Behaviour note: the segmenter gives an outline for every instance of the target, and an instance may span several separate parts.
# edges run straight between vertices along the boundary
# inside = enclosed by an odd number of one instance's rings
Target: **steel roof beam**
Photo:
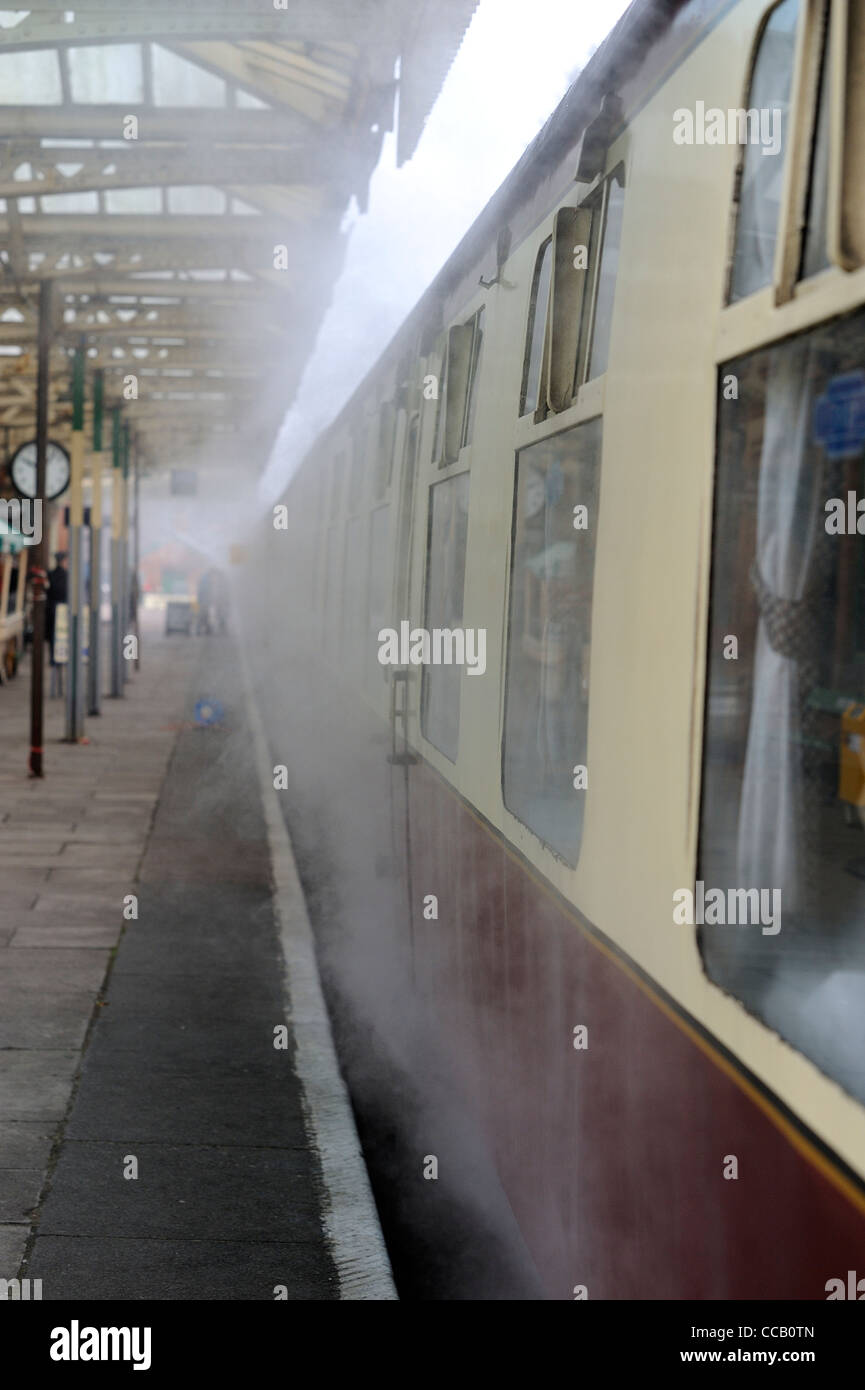
[[[76,331],[84,334],[105,332],[113,329],[134,337],[140,330],[180,332],[188,328],[209,328],[218,333],[246,326],[281,335],[287,331],[288,324],[271,314],[268,300],[258,301],[255,305],[211,304],[207,301],[175,302],[168,304],[116,302],[94,297],[84,303],[63,303],[58,320],[65,333]],[[0,323],[10,326],[16,325],[23,330],[37,327],[37,316],[29,303],[23,306],[14,302],[0,314]]]
[[[115,331],[131,337],[145,332],[149,335],[163,331],[167,334],[178,333],[191,329],[211,330],[217,336],[239,329],[252,327],[264,334],[284,335],[288,326],[259,311],[253,316],[226,305],[212,310],[200,304],[142,307],[109,305],[96,301],[86,306],[65,306],[62,318],[62,331],[97,335]],[[29,314],[23,319],[23,324],[30,324]]]
[[[145,387],[149,396],[156,392],[186,390],[202,392],[218,392],[243,395],[253,391],[257,396],[260,389],[260,377],[253,373],[243,374],[237,373],[214,377],[198,372],[189,377],[180,377],[169,375],[145,375],[138,371],[139,393]],[[17,380],[0,377],[0,397],[8,404],[11,399],[31,401],[36,379],[34,373]],[[55,393],[59,396],[69,393],[71,385],[71,373],[52,372]],[[114,378],[106,372],[106,387],[110,387]],[[118,375],[129,375],[127,364]]]
[[[45,278],[62,281],[68,292],[79,278],[88,279],[100,273],[107,273],[115,278],[172,270],[190,274],[205,270],[240,271],[279,290],[294,290],[300,278],[300,266],[285,272],[267,271],[254,264],[245,264],[237,245],[224,245],[214,238],[190,248],[179,243],[167,248],[157,239],[141,247],[129,242],[114,245],[97,242],[96,247],[71,250],[60,238],[46,238],[30,249],[29,260],[21,284],[38,284]],[[204,285],[225,284],[224,280],[201,279],[195,282]],[[73,256],[77,264],[69,263]]]
[[[138,116],[138,141],[129,143],[161,142],[184,143],[198,139],[236,144],[272,145],[279,149],[302,143],[317,127],[301,115],[286,110],[206,107],[149,107],[129,103],[89,105],[0,105],[0,138],[124,140],[124,119],[131,114]],[[76,150],[57,148],[57,158],[68,157],[69,162],[75,162]],[[0,36],[9,32],[0,28]]]
[[[216,0],[202,5],[166,0],[161,3],[116,3],[110,11],[102,4],[56,3],[38,0],[28,5],[29,14],[17,24],[0,30],[0,50],[154,39],[160,43],[175,40],[260,38],[272,41],[322,43],[343,41],[348,34],[356,45],[380,42],[382,14],[376,0],[292,0],[287,10],[276,10],[271,4],[263,14],[261,0]],[[64,20],[67,13],[75,16],[70,22]]]
[[[300,112],[316,123],[331,125],[340,119],[352,95],[352,82],[340,71],[335,82],[318,82],[311,80],[309,73],[291,69],[292,50],[285,50],[282,63],[278,47],[272,43],[260,45],[258,49],[228,42],[207,42],[203,43],[170,43],[171,50],[214,75],[251,91],[259,98]],[[391,75],[397,52],[395,47],[391,51]]]
[[[134,339],[183,339],[191,341],[232,341],[238,338],[260,340],[262,332],[253,326],[238,325],[222,329],[181,326],[176,327],[147,324],[132,328],[110,324],[95,324],[84,327],[79,324],[58,324],[54,338],[77,338],[84,332],[88,339],[128,339],[130,346],[135,346]],[[14,322],[0,322],[0,344],[22,345],[36,341],[38,327]],[[278,341],[279,334],[274,330],[272,337],[275,346]]]
[[[348,178],[351,161],[323,138],[292,146],[253,146],[189,142],[165,147],[150,143],[122,149],[100,147],[96,150],[37,146],[30,141],[17,143],[3,154],[0,178],[0,197],[7,198],[139,188],[201,185],[238,188],[237,196],[255,202],[248,190],[256,186],[305,187]],[[23,164],[30,164],[34,174],[30,179],[17,179],[12,172]],[[63,174],[56,165],[81,165],[75,174]]]
[[[254,217],[237,214],[125,214],[34,213],[21,216],[21,227],[26,242],[42,236],[60,236],[66,239],[67,246],[96,238],[147,240],[170,238],[206,238],[212,235],[244,241],[270,241],[272,246],[273,238],[286,242],[286,235],[297,237],[297,229],[287,228],[284,219],[266,215]],[[10,227],[8,213],[0,215],[0,236],[8,238]]]
[[[95,278],[89,281],[71,279],[67,284],[61,273],[56,278],[61,302],[66,295],[87,296],[93,301],[107,297],[121,297],[134,298],[143,310],[155,307],[146,302],[153,299],[174,301],[203,300],[215,304],[241,304],[246,301],[253,303],[272,301],[273,297],[271,288],[257,281],[200,281],[157,279],[147,280],[131,278]],[[0,299],[14,296],[15,291],[11,287],[0,285]],[[112,303],[110,308],[125,307]]]
[[[128,347],[123,358],[114,357],[106,342],[100,342],[94,355],[88,357],[88,362],[95,367],[126,372],[133,368],[142,371],[153,368],[209,370],[232,371],[232,359],[237,360],[237,355],[215,352],[208,354],[200,343],[165,347],[149,345],[147,357],[134,357]],[[286,368],[284,358],[278,358],[256,351],[254,357],[243,358],[241,370],[255,369],[264,373],[272,368],[276,370]]]
[[[68,284],[78,278],[89,278],[100,271],[116,276],[174,269],[190,273],[207,270],[239,270],[271,285],[277,290],[296,292],[309,285],[308,264],[301,257],[286,271],[269,270],[254,262],[247,253],[250,249],[236,243],[222,244],[215,235],[205,241],[184,244],[180,239],[170,247],[157,238],[146,242],[122,241],[114,245],[110,239],[97,240],[95,246],[77,247],[71,254],[66,241],[47,235],[28,244],[29,258],[21,283],[40,282],[47,277]],[[225,283],[201,279],[199,284]],[[79,264],[69,264],[72,255]]]

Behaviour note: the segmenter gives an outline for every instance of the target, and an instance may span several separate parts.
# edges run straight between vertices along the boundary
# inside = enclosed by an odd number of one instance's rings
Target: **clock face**
[[[20,495],[31,499],[36,497],[36,442],[32,441],[23,445],[17,450],[10,463],[9,469],[13,484]],[[70,469],[69,457],[65,449],[52,441],[47,443],[46,460],[45,501],[54,500],[65,491],[69,483]]]

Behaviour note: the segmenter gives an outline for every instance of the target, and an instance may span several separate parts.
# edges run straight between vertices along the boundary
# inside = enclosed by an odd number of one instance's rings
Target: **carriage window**
[[[420,426],[419,413],[413,412],[407,432],[404,456],[404,471],[401,485],[395,591],[397,606],[408,612],[409,597],[408,593],[412,512],[413,508]]]
[[[771,119],[770,131],[774,134],[775,111],[779,111],[779,150],[774,152],[771,144],[754,141],[744,145],[730,292],[731,303],[772,284],[783,182],[796,30],[800,0],[783,0],[772,13],[763,31],[753,69],[747,105],[760,119],[761,112]]]
[[[340,542],[340,527],[331,525],[327,534],[327,552],[325,582],[325,606],[327,615],[328,643],[329,648],[328,655],[335,659],[337,654],[335,650],[340,629],[339,618],[340,591],[339,582],[339,567],[341,551]]]
[[[317,533],[322,526],[326,484],[326,478],[323,464],[319,463],[311,484],[311,489],[314,500],[312,513],[314,520],[313,532]]]
[[[829,50],[828,35],[824,35],[816,121],[812,153],[801,278],[807,278],[830,266],[827,247],[829,142],[830,101],[829,96]]]
[[[330,519],[335,520],[339,513],[342,489],[343,489],[346,457],[344,452],[340,452],[334,458],[331,471],[330,512]]]
[[[371,518],[368,641],[368,649],[370,656],[370,668],[379,673],[379,680],[386,672],[373,657],[378,647],[377,634],[390,622],[389,605],[389,524],[390,506],[382,506],[373,511]]]
[[[585,379],[590,380],[606,372],[608,356],[614,296],[618,267],[624,204],[623,173],[618,169],[606,182],[606,206],[604,210],[603,243],[600,252],[595,296],[590,363]]]
[[[482,309],[464,323],[452,326],[448,333],[446,368],[444,372],[443,401],[437,427],[437,460],[444,466],[458,461],[460,451],[470,442],[483,331],[484,310]]]
[[[346,526],[342,593],[341,664],[348,675],[356,675],[362,666],[365,641],[366,593],[367,588],[368,568],[364,544],[365,518],[355,517],[349,520]]]
[[[469,495],[469,474],[464,472],[430,488],[430,509],[424,628],[430,634],[434,628],[452,630],[462,626]],[[421,696],[421,729],[425,738],[452,761],[456,760],[458,747],[461,681],[462,668],[454,663],[423,666]]]
[[[539,405],[541,373],[552,268],[552,238],[549,238],[540,249],[536,260],[530,301],[524,365],[524,376],[521,397],[520,416],[533,413]]]
[[[503,791],[506,807],[572,866],[578,859],[587,789],[575,787],[575,768],[588,767],[587,738],[592,602],[602,436],[601,420],[596,419],[520,451],[517,459],[513,549],[511,569],[503,763]]]
[[[377,450],[374,462],[374,494],[376,501],[381,500],[390,485],[392,475],[393,457],[396,430],[397,414],[393,402],[386,402],[380,409],[376,436]]]
[[[485,312],[482,307],[472,319],[473,333],[467,399],[462,439],[463,447],[468,446],[472,440],[478,394],[478,384],[484,332],[484,320]]]
[[[603,374],[607,370],[613,306],[618,268],[624,205],[624,168],[619,165],[581,205],[581,213],[590,215],[587,238],[588,262],[585,287],[581,299],[578,340],[573,383],[574,396],[581,384]]]
[[[865,1100],[865,705],[865,569],[855,501],[865,495],[865,311],[722,366],[721,377],[738,377],[739,400],[720,399],[700,848],[698,880],[739,903],[746,924],[732,926],[716,912],[698,931],[706,973],[860,1100]]]
[[[445,405],[447,373],[447,337],[440,344],[438,351],[438,357],[440,365],[438,373],[438,391],[436,411],[433,450],[432,459],[433,463],[442,463],[444,447]]]
[[[348,512],[356,512],[360,506],[363,490],[364,464],[368,445],[369,429],[368,422],[363,422],[357,426],[351,445],[351,459],[347,508]]]
[[[839,177],[842,193],[841,215],[838,230],[838,249],[840,262],[845,270],[853,270],[865,264],[865,209],[862,196],[863,174],[863,151],[861,133],[865,125],[865,85],[861,77],[865,63],[865,3],[861,0],[849,0],[846,9],[846,33],[841,46],[846,48],[844,132],[840,144]],[[835,16],[839,21],[845,9],[839,5]]]

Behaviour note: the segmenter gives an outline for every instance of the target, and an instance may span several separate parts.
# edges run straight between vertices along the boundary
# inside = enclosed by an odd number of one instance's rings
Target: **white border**
[[[339,1277],[340,1300],[394,1300],[398,1298],[346,1086],[341,1075],[319,977],[312,934],[292,848],[275,789],[264,728],[252,684],[245,650],[238,642],[243,686],[267,830],[273,887],[273,900],[287,976],[286,1019],[293,1031],[296,1047],[296,1069],[302,1085],[307,1128],[320,1162],[324,1183],[323,1231]]]

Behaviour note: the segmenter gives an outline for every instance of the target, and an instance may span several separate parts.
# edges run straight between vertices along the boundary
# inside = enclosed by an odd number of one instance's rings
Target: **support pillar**
[[[122,426],[119,408],[115,408],[113,414],[112,520],[111,562],[112,566],[111,589],[112,622],[111,629],[111,696],[118,699],[123,693],[122,647],[123,589],[122,564],[122,519],[125,508],[125,491],[122,466]]]
[[[123,503],[121,517],[122,611],[122,640],[130,633],[130,576],[129,507],[131,494],[130,481],[130,427],[127,421],[123,428],[122,472],[123,476]],[[132,663],[124,658],[121,649],[121,677],[124,685],[130,678]]]
[[[91,463],[90,552],[89,633],[88,714],[98,717],[101,713],[101,595],[102,563],[102,442],[104,378],[102,369],[98,369],[94,375],[93,394],[93,449]]]
[[[70,561],[69,566],[69,655],[66,708],[66,742],[77,742],[82,739],[84,732],[84,700],[82,646],[83,626],[83,505],[85,351],[83,341],[75,350],[73,365],[73,426],[70,449],[69,528]]]
[[[44,667],[47,573],[46,565],[48,516],[45,498],[50,376],[50,354],[53,326],[54,285],[50,279],[45,279],[40,284],[37,363],[35,511],[39,528],[39,541],[35,547],[32,561],[33,631],[31,682],[29,773],[35,778],[44,777]]]
[[[135,631],[137,639],[137,653],[135,663],[136,674],[140,669],[141,635],[140,610],[141,604],[140,559],[140,465],[139,452],[137,447],[134,454],[134,519],[133,542],[133,571],[135,579],[135,596],[136,602],[135,625]]]

